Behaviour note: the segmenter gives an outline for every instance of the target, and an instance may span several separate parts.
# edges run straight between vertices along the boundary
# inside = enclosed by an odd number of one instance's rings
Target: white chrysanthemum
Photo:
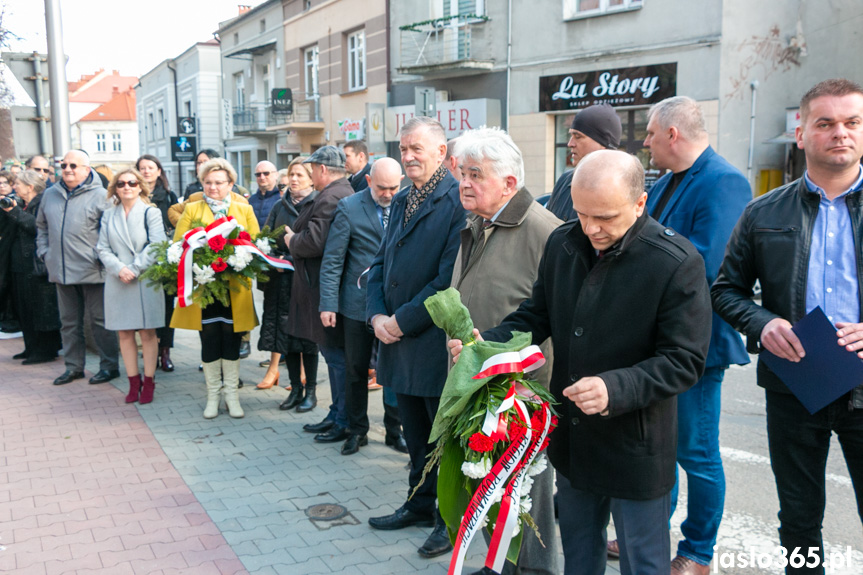
[[[247,252],[242,251],[236,252],[227,258],[226,263],[232,267],[235,271],[240,272],[249,264],[253,256]]]
[[[176,242],[169,247],[167,251],[166,257],[168,262],[172,264],[178,264],[182,256],[183,250],[182,242]]]
[[[210,266],[202,267],[194,263],[193,268],[194,281],[200,285],[203,285],[212,282],[215,278],[215,272]]]
[[[255,243],[259,250],[268,256],[271,252],[271,248],[269,242],[266,238],[259,238]]]
[[[533,476],[537,475],[543,472],[547,467],[547,459],[544,453],[541,453],[535,458],[531,464],[528,469],[528,475]]]

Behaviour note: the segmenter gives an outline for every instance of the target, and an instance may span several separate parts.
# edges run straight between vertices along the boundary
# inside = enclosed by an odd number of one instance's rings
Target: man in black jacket
[[[369,187],[366,177],[370,173],[371,165],[369,161],[368,149],[365,143],[360,140],[354,140],[346,143],[343,150],[345,155],[345,169],[350,175],[348,179],[355,193]]]
[[[733,231],[712,294],[716,313],[747,336],[750,353],[765,349],[789,361],[798,362],[806,353],[790,326],[819,305],[837,329],[837,344],[863,358],[863,326],[860,307],[863,300],[863,262],[859,256],[863,242],[863,176],[859,160],[863,154],[863,88],[846,80],[827,80],[813,87],[800,101],[801,125],[795,130],[798,147],[804,150],[807,168],[804,177],[754,200],[747,207]],[[768,441],[779,501],[780,543],[790,556],[797,547],[806,564],[796,569],[789,564],[786,573],[824,573],[821,529],[825,506],[825,469],[832,432],[839,438],[855,491],[860,516],[863,520],[863,385],[811,415],[775,374],[760,360],[757,369],[758,385],[765,388]],[[751,300],[756,279],[761,281],[762,306]],[[820,561],[812,565],[815,554]]]
[[[535,345],[551,336],[555,355],[550,388],[559,403],[560,427],[551,435],[548,454],[558,476],[558,501],[566,574],[602,575],[606,566],[606,528],[610,513],[614,516],[620,548],[620,573],[669,575],[670,569],[669,509],[670,491],[675,482],[677,430],[676,395],[694,385],[703,372],[710,338],[711,310],[703,260],[690,242],[646,215],[643,168],[636,158],[620,151],[603,150],[592,153],[577,166],[572,183],[572,200],[578,219],[562,225],[549,236],[531,296],[499,326],[482,334],[486,340],[507,341],[512,331],[532,332]],[[460,352],[460,341],[450,341],[453,354]]]

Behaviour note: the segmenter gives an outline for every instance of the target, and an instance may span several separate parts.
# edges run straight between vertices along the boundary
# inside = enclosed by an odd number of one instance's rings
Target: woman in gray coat
[[[131,403],[139,400],[143,404],[152,402],[158,345],[156,329],[165,326],[165,300],[162,291],[147,286],[137,278],[155,261],[149,250],[150,244],[167,240],[160,210],[149,202],[150,187],[136,169],[128,169],[117,174],[108,188],[108,198],[113,200],[114,206],[106,210],[102,216],[97,249],[100,258],[106,269],[106,276],[104,293],[105,327],[118,332],[121,353],[130,384],[126,402]],[[140,332],[144,361],[143,381],[138,370],[136,332]]]

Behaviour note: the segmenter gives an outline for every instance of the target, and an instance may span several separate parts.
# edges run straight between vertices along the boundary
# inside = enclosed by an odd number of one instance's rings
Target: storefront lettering
[[[659,76],[645,77],[638,77],[631,80],[628,78],[618,81],[619,75],[616,74],[612,76],[608,71],[599,75],[599,85],[593,89],[592,94],[596,97],[602,97],[608,95],[617,95],[634,94],[640,89],[645,99],[650,97],[658,91]]]
[[[500,124],[500,104],[498,100],[480,99],[455,101],[438,102],[435,118],[442,124],[448,138],[454,138],[469,130],[473,129],[481,125],[495,126]],[[415,113],[414,106],[408,105],[387,108],[385,114],[385,135],[386,141],[398,141],[400,131],[406,122],[413,118]]]
[[[566,76],[561,82],[559,90],[552,95],[552,100],[565,99],[580,99],[585,97],[587,88],[586,84],[576,84],[571,76]]]
[[[573,73],[541,77],[539,84],[539,111],[560,111],[578,109],[594,104],[605,103],[611,105],[651,105],[676,93],[676,63],[659,64]]]

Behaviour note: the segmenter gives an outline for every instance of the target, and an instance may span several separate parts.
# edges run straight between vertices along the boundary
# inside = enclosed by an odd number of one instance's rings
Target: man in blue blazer
[[[651,190],[647,202],[648,213],[661,223],[689,239],[704,258],[708,284],[715,281],[731,231],[753,195],[745,176],[710,148],[703,114],[697,102],[685,96],[677,96],[662,101],[652,107],[648,115],[647,136],[644,143],[651,151],[651,164],[671,171],[658,180]],[[672,562],[672,575],[707,575],[724,506],[725,480],[719,450],[719,428],[721,385],[725,371],[730,364],[747,364],[749,359],[740,336],[714,312],[710,346],[704,375],[694,387],[678,396],[678,463],[687,472],[688,488],[687,518],[680,527],[685,539],[679,543],[677,556]],[[676,505],[677,485],[672,494],[671,515]]]
[[[369,276],[366,316],[380,342],[377,371],[378,383],[395,390],[411,463],[407,501],[391,515],[369,519],[369,524],[375,529],[392,530],[415,525],[434,526],[432,533],[418,552],[422,557],[433,557],[452,550],[444,523],[435,509],[437,470],[430,472],[418,489],[427,457],[434,447],[427,442],[446,378],[449,359],[445,333],[434,325],[423,303],[428,297],[449,287],[459,246],[459,234],[466,222],[466,213],[460,203],[458,184],[444,165],[446,150],[446,134],[440,123],[428,117],[415,117],[405,123],[400,132],[401,159],[412,185],[399,192],[394,198],[383,243],[372,264]]]
[[[375,162],[366,178],[367,187],[339,202],[327,239],[320,276],[321,297],[319,307],[322,324],[327,327],[334,327],[341,321],[345,337],[346,378],[345,407],[347,414],[349,434],[341,450],[342,455],[352,455],[368,442],[367,434],[370,426],[368,416],[368,369],[376,339],[366,324],[367,272],[380,247],[385,229],[388,225],[392,199],[399,189],[402,178],[402,168],[393,158],[382,158]],[[384,423],[386,430],[385,443],[398,451],[408,452],[402,434],[395,393],[387,387],[384,392]]]

